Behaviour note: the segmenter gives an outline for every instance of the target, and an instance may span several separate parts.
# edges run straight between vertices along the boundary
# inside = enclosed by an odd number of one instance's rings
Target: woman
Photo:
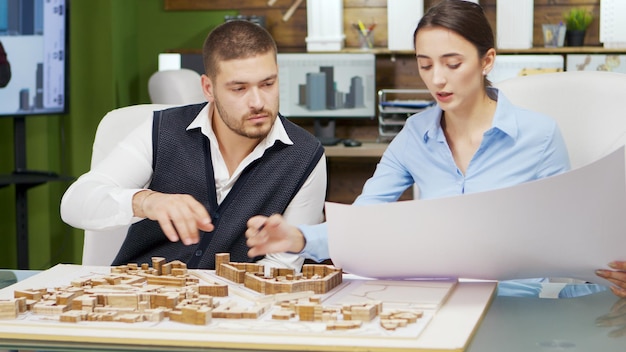
[[[361,194],[355,201],[354,205],[361,205],[396,201],[404,191],[415,183],[421,199],[437,198],[491,190],[510,186],[558,174],[569,170],[569,160],[565,144],[556,123],[549,117],[513,106],[486,78],[495,63],[494,35],[481,7],[471,1],[443,0],[428,10],[414,32],[415,51],[420,76],[437,103],[436,107],[410,117],[401,131],[390,144],[380,161],[374,174],[366,183]],[[287,224],[278,215],[268,218],[256,217],[249,220],[247,233],[251,256],[280,251],[298,252],[317,261],[328,258],[327,231],[325,224],[296,228]],[[526,285],[527,281],[515,281],[500,285],[500,294],[520,296],[537,294],[538,285]],[[626,296],[626,282],[619,288],[613,288],[616,294]],[[579,295],[589,292],[563,292],[563,295]],[[626,268],[625,262],[615,269]],[[589,286],[594,290],[601,289],[596,286]]]

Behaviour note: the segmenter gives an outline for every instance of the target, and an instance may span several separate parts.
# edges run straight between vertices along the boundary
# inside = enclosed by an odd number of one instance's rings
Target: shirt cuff
[[[309,259],[319,262],[330,258],[328,245],[327,228],[326,222],[321,224],[313,225],[303,225],[299,226],[300,231],[303,233],[305,241],[305,246],[302,251],[298,254],[303,257]]]
[[[125,224],[132,224],[137,222],[143,220],[143,218],[135,217],[133,212],[132,201],[135,194],[146,189],[122,189],[117,192],[112,193],[111,196],[119,205],[118,221],[121,221]]]

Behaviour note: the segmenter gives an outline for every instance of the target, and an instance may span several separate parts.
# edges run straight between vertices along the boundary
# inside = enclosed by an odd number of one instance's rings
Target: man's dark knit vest
[[[202,232],[199,244],[186,246],[180,242],[170,242],[163,233],[157,221],[146,219],[132,225],[120,250],[112,265],[151,263],[151,257],[164,257],[166,261],[179,260],[186,263],[189,268],[215,269],[215,253],[230,253],[231,260],[237,262],[248,262],[253,260],[246,255],[248,250],[245,237],[246,223],[251,216],[260,215],[282,214],[304,183],[323,155],[323,147],[312,134],[279,116],[294,145],[287,145],[278,141],[264,153],[262,157],[246,167],[233,187],[221,204],[217,205],[216,191],[208,138],[198,128],[187,131],[186,129],[206,103],[154,112],[153,131],[153,177],[149,188],[159,192],[175,194],[190,194],[207,208],[216,229],[210,233]]]

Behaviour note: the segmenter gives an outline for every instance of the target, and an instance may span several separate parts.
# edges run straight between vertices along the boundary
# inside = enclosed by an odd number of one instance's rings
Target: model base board
[[[492,282],[468,283],[449,281],[426,281],[418,280],[394,281],[362,279],[345,275],[337,286],[324,293],[309,291],[264,294],[220,276],[209,270],[187,270],[178,264],[166,269],[176,275],[158,275],[149,283],[119,272],[119,267],[93,267],[73,265],[59,265],[0,291],[0,341],[17,339],[26,347],[43,341],[48,346],[83,340],[86,346],[94,347],[108,345],[132,347],[138,345],[167,349],[171,347],[196,346],[219,349],[230,348],[265,350],[287,350],[310,349],[312,345],[317,350],[399,350],[408,349],[421,351],[440,350],[463,351],[492,299],[497,284]],[[51,291],[55,292],[54,303],[27,311],[26,305]],[[84,294],[77,289],[58,290],[98,280],[107,282],[97,286],[98,294]],[[58,308],[68,302],[73,308]],[[12,309],[18,311],[14,317],[10,317]],[[88,319],[89,314],[100,318]],[[201,295],[197,287],[203,287]],[[132,292],[138,289],[144,293]]]

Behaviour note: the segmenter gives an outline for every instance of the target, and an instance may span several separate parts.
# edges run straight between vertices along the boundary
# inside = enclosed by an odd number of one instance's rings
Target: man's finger
[[[164,218],[166,219],[158,219],[158,222],[162,230],[168,239],[172,242],[176,242],[180,239],[179,238],[178,234],[175,228],[169,218]]]

